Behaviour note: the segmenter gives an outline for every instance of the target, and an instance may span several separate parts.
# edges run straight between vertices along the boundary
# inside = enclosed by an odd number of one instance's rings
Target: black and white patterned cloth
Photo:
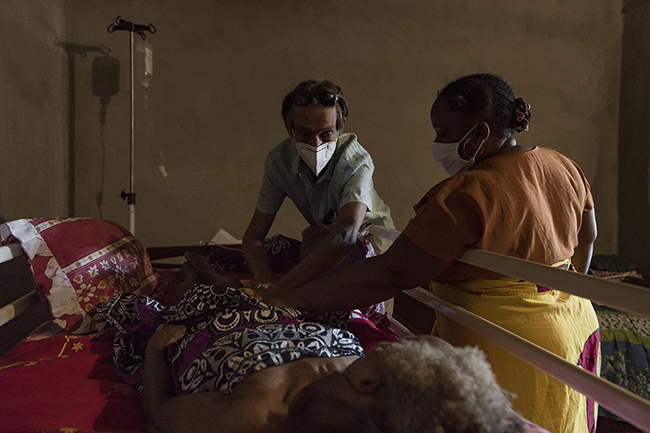
[[[363,356],[363,351],[356,337],[345,329],[348,312],[317,314],[265,304],[236,289],[201,285],[196,285],[186,293],[184,298],[176,307],[164,308],[156,301],[144,296],[134,295],[120,295],[98,306],[98,312],[117,330],[114,343],[114,360],[117,371],[124,380],[142,390],[142,376],[146,343],[154,332],[168,324],[184,324],[188,330],[184,337],[166,349],[177,393],[195,393],[215,390],[229,395],[235,386],[254,371],[284,364],[307,357]]]

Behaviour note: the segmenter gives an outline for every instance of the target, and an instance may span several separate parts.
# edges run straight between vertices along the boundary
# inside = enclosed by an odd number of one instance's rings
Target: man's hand
[[[147,344],[146,350],[149,351],[151,350],[158,351],[162,350],[171,344],[177,341],[185,335],[186,331],[186,327],[183,325],[168,325],[155,333],[150,339]]]
[[[247,282],[244,283],[244,286],[250,288],[254,290],[266,290],[274,283],[276,279],[274,274],[271,272],[269,273],[259,273],[255,274],[253,278]]]

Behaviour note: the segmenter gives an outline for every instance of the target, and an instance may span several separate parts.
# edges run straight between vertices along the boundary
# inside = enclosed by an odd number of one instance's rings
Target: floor
[[[615,420],[611,418],[599,417],[597,427],[597,433],[641,433],[644,432],[627,423]],[[650,432],[650,430],[646,431]]]

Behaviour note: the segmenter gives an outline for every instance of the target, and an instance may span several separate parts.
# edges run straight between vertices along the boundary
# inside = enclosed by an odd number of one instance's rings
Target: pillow
[[[133,235],[120,225],[106,220],[90,218],[42,218],[16,220],[0,225],[0,239],[3,244],[19,242],[30,262],[30,267],[37,285],[37,293],[49,305],[53,321],[69,333],[83,334],[100,330],[105,324],[94,311],[96,305],[118,294],[131,293],[150,295],[155,287],[155,279],[146,249]]]

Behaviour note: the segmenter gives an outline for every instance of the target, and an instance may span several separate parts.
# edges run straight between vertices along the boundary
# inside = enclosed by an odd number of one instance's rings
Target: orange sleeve
[[[409,222],[403,233],[408,239],[424,251],[437,258],[446,261],[453,261],[471,245],[478,241],[482,236],[484,224],[482,214],[469,186],[460,184],[453,176],[438,184],[427,193],[414,208],[417,214]]]
[[[575,162],[571,161],[578,171],[586,190],[586,194],[584,212],[590,212],[594,207],[594,202],[592,194],[590,190],[590,185],[584,174],[582,170]]]

